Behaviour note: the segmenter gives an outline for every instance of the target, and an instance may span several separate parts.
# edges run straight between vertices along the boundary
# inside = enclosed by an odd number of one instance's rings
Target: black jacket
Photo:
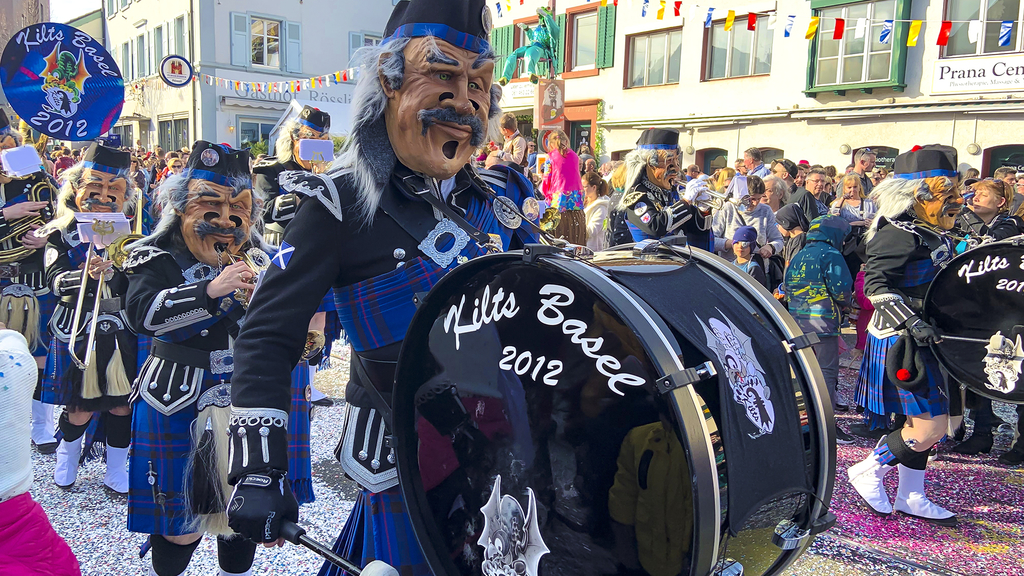
[[[253,191],[263,194],[265,199],[264,222],[268,224],[275,222],[283,226],[293,218],[297,201],[295,194],[289,193],[281,194],[279,179],[280,174],[285,171],[306,171],[300,165],[293,160],[282,162],[275,157],[268,157],[253,166]]]

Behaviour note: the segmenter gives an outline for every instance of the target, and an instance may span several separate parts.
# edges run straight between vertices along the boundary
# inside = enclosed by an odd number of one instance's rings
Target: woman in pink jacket
[[[551,168],[546,178],[547,188],[551,193],[553,198],[552,205],[558,208],[560,215],[560,221],[553,235],[563,238],[572,244],[586,245],[587,240],[586,219],[584,211],[584,191],[579,168],[579,157],[569,146],[569,139],[562,130],[553,130],[548,137],[548,149]]]

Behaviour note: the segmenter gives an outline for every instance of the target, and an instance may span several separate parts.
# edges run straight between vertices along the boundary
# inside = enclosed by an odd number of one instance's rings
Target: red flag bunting
[[[835,18],[835,27],[833,35],[833,40],[840,40],[843,38],[845,27],[845,19],[839,18]]]
[[[680,17],[681,7],[682,3],[681,0],[678,0],[674,2],[674,15],[678,17],[679,15]]]
[[[952,23],[951,21],[942,21],[937,41],[937,45],[942,46],[946,46],[948,42],[951,31]]]
[[[747,29],[750,31],[754,31],[756,27],[757,13],[748,13],[747,22]]]

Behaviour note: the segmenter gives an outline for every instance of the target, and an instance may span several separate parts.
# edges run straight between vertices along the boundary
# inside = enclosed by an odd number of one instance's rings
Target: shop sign
[[[934,62],[932,78],[932,94],[953,94],[999,92],[1008,92],[1024,90],[1024,54],[970,58],[940,59]]]
[[[536,92],[537,85],[529,82],[513,82],[503,87],[504,93],[507,97],[512,99],[527,98],[532,98]]]

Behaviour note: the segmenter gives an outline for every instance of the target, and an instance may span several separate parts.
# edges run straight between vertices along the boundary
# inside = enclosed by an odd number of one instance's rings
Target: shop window
[[[907,50],[906,40],[911,0],[879,0],[871,2],[846,2],[834,0],[812,0],[813,15],[821,17],[822,23],[813,42],[810,43],[810,59],[812,65],[808,73],[808,93],[831,91],[843,94],[846,88],[858,88],[870,93],[873,88],[889,87],[903,91]],[[839,40],[833,39],[833,23],[837,17],[845,20],[844,36]],[[858,39],[856,33],[857,21],[866,18],[868,25],[865,34]],[[887,35],[886,42],[881,42],[886,20],[894,21],[893,28]]]
[[[713,175],[718,170],[728,166],[728,153],[725,149],[711,148],[696,151],[695,157],[695,164],[699,166],[703,174]]]
[[[708,35],[704,80],[740,77],[766,74],[770,73],[771,64],[773,31],[767,28],[768,16],[758,16],[754,31],[748,30],[745,23],[736,22],[729,31],[725,31],[725,20],[716,22],[706,31]]]
[[[762,161],[766,166],[770,166],[773,161],[785,158],[784,150],[780,149],[767,147],[762,147],[760,148],[762,155]]]
[[[852,151],[850,156],[852,164],[858,151],[864,148],[869,149],[876,154],[876,167],[883,168],[890,170],[894,167],[895,157],[899,155],[899,149],[886,146],[866,146]]]
[[[1021,11],[1024,6],[1020,0],[947,0],[946,5],[945,19],[953,21],[948,43],[944,52],[944,56],[958,56],[992,54],[1024,51],[1021,42],[1021,36],[1018,32],[1018,24],[1024,16]],[[1016,21],[1011,31],[1010,43],[1006,46],[999,46],[999,35],[1002,21]],[[982,24],[981,33],[975,42],[971,42],[969,30],[971,20],[979,20]]]
[[[239,122],[239,148],[247,148],[261,141],[269,141],[270,136],[275,124],[276,120],[242,119]]]
[[[166,151],[179,150],[184,147],[189,146],[193,143],[189,137],[188,122],[187,118],[158,121],[158,141],[160,146]]]
[[[679,83],[680,74],[682,29],[672,29],[628,37],[628,67],[627,88]]]
[[[1009,145],[997,146],[985,149],[983,153],[982,168],[981,172],[983,176],[991,176],[996,169],[1003,167],[1009,167],[1014,169],[1019,172],[1024,170],[1024,145],[1014,144]]]

